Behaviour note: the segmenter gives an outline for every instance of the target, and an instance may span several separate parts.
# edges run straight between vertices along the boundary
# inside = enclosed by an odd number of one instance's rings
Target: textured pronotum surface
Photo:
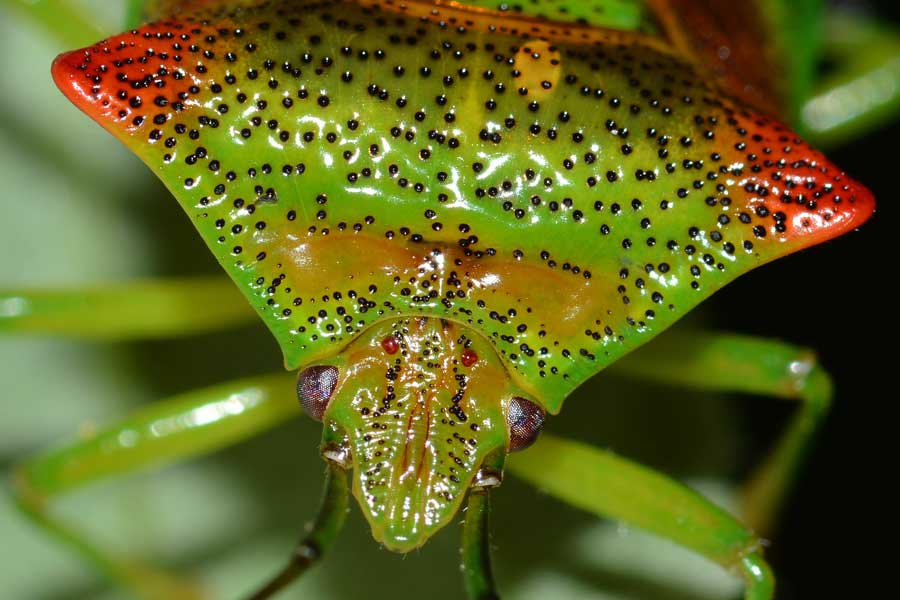
[[[233,10],[200,8],[59,57],[53,75],[68,96],[134,150],[170,187],[215,254],[278,337],[290,369],[337,353],[365,328],[388,316],[435,315],[468,325],[491,341],[518,383],[554,413],[572,388],[633,348],[649,340],[714,291],[750,268],[857,227],[873,211],[872,195],[779,124],[746,109],[708,85],[658,43],[632,34],[511,18],[508,13],[468,13],[463,9],[407,3],[285,1]]]

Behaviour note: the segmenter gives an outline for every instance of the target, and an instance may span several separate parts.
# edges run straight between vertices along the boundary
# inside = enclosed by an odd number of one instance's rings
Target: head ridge
[[[321,414],[324,425],[323,450],[326,459],[342,462],[353,469],[353,491],[376,539],[392,550],[405,552],[420,546],[455,515],[470,487],[499,485],[505,453],[526,446],[537,437],[544,415],[543,410],[512,382],[504,365],[491,343],[461,324],[441,319],[415,317],[386,320],[372,327],[334,359],[302,369],[297,382],[301,401],[314,418],[324,396],[328,406]]]

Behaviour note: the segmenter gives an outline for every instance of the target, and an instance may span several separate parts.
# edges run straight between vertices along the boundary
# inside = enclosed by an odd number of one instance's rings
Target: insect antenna
[[[299,577],[332,546],[343,526],[348,511],[349,493],[347,472],[341,465],[326,459],[328,466],[323,496],[318,515],[294,550],[286,566],[265,584],[250,596],[247,600],[263,600],[271,598],[284,589]]]

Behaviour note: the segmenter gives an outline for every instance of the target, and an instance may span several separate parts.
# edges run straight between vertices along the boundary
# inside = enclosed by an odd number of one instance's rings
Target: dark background
[[[897,266],[888,240],[896,235],[897,211],[895,188],[896,155],[889,151],[900,135],[900,126],[892,125],[829,154],[830,158],[872,189],[879,204],[874,218],[857,232],[822,246],[785,258],[738,280],[709,300],[710,310],[720,327],[780,338],[814,348],[835,382],[835,401],[816,448],[800,480],[768,555],[780,577],[780,598],[832,598],[837,583],[859,593],[844,597],[890,597],[886,581],[892,572],[879,565],[883,544],[896,526],[891,515],[896,506],[896,493],[889,491],[896,482],[896,450],[890,441],[897,436],[893,414],[897,396],[892,369],[896,369],[895,324],[888,302],[897,297],[885,281]],[[761,453],[787,417],[780,403],[743,402],[742,412],[755,436],[755,444]]]
[[[896,598],[896,566],[889,564],[890,540],[896,531],[897,494],[890,489],[896,484],[895,411],[896,328],[893,313],[897,296],[888,286],[897,265],[894,242],[898,215],[896,177],[898,170],[896,148],[900,127],[896,122],[828,153],[830,158],[874,192],[878,206],[874,217],[856,233],[779,261],[737,280],[709,301],[715,318],[723,327],[783,338],[814,348],[836,383],[835,403],[817,447],[801,478],[768,554],[779,576],[779,598]],[[744,404],[744,417],[755,432],[761,452],[783,418],[782,406],[758,402]],[[900,2],[883,1],[872,4],[895,27],[900,20]]]
[[[896,528],[891,515],[896,506],[896,494],[890,491],[895,482],[896,464],[894,404],[897,398],[892,369],[896,369],[895,323],[889,302],[897,297],[886,282],[897,263],[888,240],[897,235],[896,156],[891,150],[900,135],[900,126],[894,124],[829,154],[833,160],[871,188],[879,204],[874,218],[859,230],[839,240],[786,259],[739,280],[711,301],[718,319],[726,327],[743,329],[745,318],[731,319],[726,314],[753,315],[753,332],[787,339],[813,347],[836,382],[834,406],[813,456],[798,483],[795,498],[784,517],[782,529],[769,553],[784,584],[796,592],[795,598],[834,597],[836,582],[859,593],[844,597],[891,597],[887,580],[893,572],[878,563],[887,559],[881,546]],[[764,440],[771,432],[772,423],[780,421],[777,407],[754,403],[745,416]],[[759,289],[774,291],[761,300]]]

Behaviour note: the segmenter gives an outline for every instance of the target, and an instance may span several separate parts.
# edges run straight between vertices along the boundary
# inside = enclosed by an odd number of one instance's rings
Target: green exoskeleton
[[[378,542],[399,553],[418,548],[466,507],[462,547],[465,585],[470,598],[496,598],[488,551],[489,496],[509,470],[574,504],[643,527],[693,549],[744,577],[747,600],[771,599],[775,585],[754,532],[697,494],[653,472],[602,451],[548,435],[518,460],[509,453],[528,448],[573,390],[611,364],[647,380],[793,397],[806,402],[772,456],[748,488],[749,524],[763,531],[768,525],[829,401],[829,381],[811,357],[784,344],[716,333],[669,337],[627,357],[725,284],[754,267],[856,228],[874,211],[873,196],[777,120],[794,112],[788,95],[775,58],[752,51],[764,24],[757,5],[749,4],[712,31],[704,6],[674,1],[526,2],[518,11],[496,2],[251,0],[160,2],[149,5],[150,23],[56,59],[52,76],[67,97],[138,155],[168,187],[244,297],[276,337],[296,381],[296,399],[285,399],[282,378],[259,379],[190,394],[144,410],[120,425],[26,463],[17,473],[19,500],[26,511],[119,580],[150,598],[194,594],[193,590],[104,552],[47,516],[43,504],[51,495],[111,473],[214,450],[292,417],[297,399],[307,415],[323,423],[321,453],[328,467],[321,513],[283,570],[252,597],[267,598],[285,587],[333,544],[353,493]],[[96,292],[108,318],[82,327],[141,333],[132,302],[150,308],[152,331],[214,328],[247,318],[246,303],[229,285],[213,282],[188,287],[148,285],[138,290]],[[34,309],[20,327],[56,328],[70,298],[51,294],[28,297]]]

